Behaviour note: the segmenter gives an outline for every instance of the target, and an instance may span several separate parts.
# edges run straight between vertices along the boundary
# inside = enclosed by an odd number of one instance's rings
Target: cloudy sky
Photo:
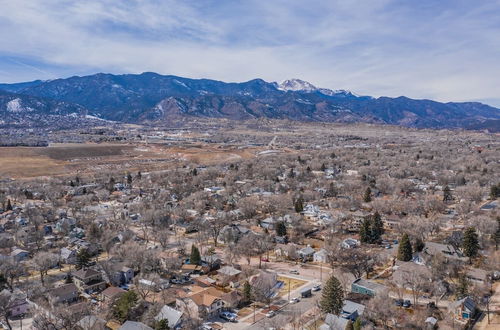
[[[428,98],[443,101],[463,101],[478,100],[500,107],[500,0],[363,0],[306,0],[113,0],[0,0],[0,82],[14,82],[38,79],[50,79],[101,72],[122,73],[138,73],[149,71],[195,78],[209,78],[227,81],[243,81],[255,78],[276,81],[298,77],[321,87],[351,90],[360,94],[394,96],[404,95],[415,98]]]

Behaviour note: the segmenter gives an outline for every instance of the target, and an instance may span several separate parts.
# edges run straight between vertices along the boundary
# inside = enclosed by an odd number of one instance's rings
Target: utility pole
[[[291,281],[289,277],[288,282],[288,300],[290,303],[290,295]]]
[[[254,313],[253,317],[254,323],[256,322],[255,318],[256,320],[256,310],[255,301],[253,305]]]
[[[322,262],[320,262],[320,282],[322,282]]]

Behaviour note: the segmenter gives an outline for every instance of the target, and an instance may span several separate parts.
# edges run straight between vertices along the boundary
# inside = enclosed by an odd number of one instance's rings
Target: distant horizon
[[[278,81],[272,81],[257,77],[246,80],[241,80],[227,81],[219,79],[215,79],[206,77],[189,77],[181,75],[160,73],[152,71],[143,71],[145,72],[133,73],[132,72],[126,73],[97,72],[86,74],[76,74],[49,79],[36,79],[12,82],[8,82],[0,81],[0,84],[14,84],[27,83],[37,81],[41,81],[46,82],[61,79],[68,79],[74,77],[85,77],[100,74],[107,74],[116,76],[125,75],[140,75],[146,73],[152,73],[164,76],[173,76],[188,79],[199,80],[204,79],[224,82],[225,83],[242,83],[254,80],[261,79],[268,83],[280,83],[288,79],[299,79],[310,83],[318,88],[324,88],[334,90],[345,90],[353,93],[359,96],[368,96],[376,98],[385,97],[392,98],[405,97],[416,100],[428,100],[443,103],[460,103],[475,102],[480,103],[500,109],[500,99],[490,102],[481,100],[463,100],[459,101],[455,100],[440,100],[429,98],[421,98],[408,95],[378,95],[362,94],[356,91],[340,87],[334,88],[319,85],[312,81],[308,81],[299,77],[291,77]]]

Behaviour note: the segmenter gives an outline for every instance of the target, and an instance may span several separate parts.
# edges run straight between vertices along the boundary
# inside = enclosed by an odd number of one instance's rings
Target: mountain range
[[[361,96],[349,91],[320,88],[299,79],[292,79],[279,83],[256,79],[240,83],[229,83],[207,79],[193,79],[147,72],[146,73],[117,75],[100,73],[87,76],[75,76],[70,78],[9,84],[0,84],[0,125],[4,127],[36,126],[42,117],[44,125],[50,125],[51,120],[60,121],[67,117],[96,120],[107,120],[131,123],[168,123],[179,118],[194,117],[226,118],[240,120],[264,117],[305,121],[332,122],[360,122],[398,125],[421,128],[465,128],[478,129],[487,128],[491,131],[499,131],[500,109],[476,102],[444,103],[428,100],[417,100],[402,96],[398,98]]]

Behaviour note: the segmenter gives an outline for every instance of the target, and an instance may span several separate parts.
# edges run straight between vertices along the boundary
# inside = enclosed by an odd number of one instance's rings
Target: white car
[[[277,314],[273,311],[268,311],[270,312],[266,313],[266,317],[270,318],[276,315]]]
[[[294,298],[293,298],[290,300],[290,304],[298,303],[300,300],[300,298],[296,297]]]
[[[321,285],[317,284],[319,285],[316,285],[312,287],[312,291],[320,291],[321,289]]]
[[[299,273],[299,271],[294,269],[290,270],[290,273],[293,274],[298,275]]]

